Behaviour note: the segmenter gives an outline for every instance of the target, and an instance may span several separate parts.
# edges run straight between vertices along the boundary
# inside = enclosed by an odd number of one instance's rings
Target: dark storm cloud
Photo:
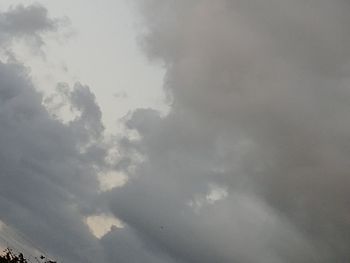
[[[145,22],[148,27],[143,44],[150,58],[163,61],[166,68],[165,89],[173,99],[171,112],[163,118],[153,110],[137,110],[125,124],[140,134],[141,140],[124,138],[119,146],[125,151],[125,158],[120,168],[131,176],[125,187],[114,189],[107,197],[113,212],[141,236],[140,241],[157,246],[159,250],[179,261],[190,262],[322,262],[349,261],[349,168],[349,113],[350,19],[348,15],[350,7],[346,1],[325,1],[321,0],[299,1],[239,1],[204,1],[154,1],[142,1]],[[132,152],[138,152],[137,161],[133,161]]]
[[[122,263],[137,262],[153,263],[174,262],[170,257],[161,252],[157,246],[155,246],[151,243],[147,243],[142,240],[142,237],[133,230],[127,227],[121,229],[113,228],[112,227],[111,231],[102,238],[101,242],[106,250],[108,257],[108,262],[118,262]]]
[[[18,62],[4,59],[0,63],[0,220],[5,223],[7,227],[11,228],[25,236],[26,245],[41,249],[45,252],[64,262],[103,262],[104,260],[98,241],[90,232],[88,227],[85,223],[84,215],[89,211],[94,211],[90,207],[98,192],[99,186],[96,176],[97,169],[96,164],[103,165],[103,159],[106,153],[104,146],[99,144],[102,138],[103,126],[101,122],[101,113],[93,95],[88,87],[78,83],[70,90],[66,85],[65,94],[68,105],[78,111],[79,115],[66,125],[52,116],[43,105],[43,96],[36,91],[28,73],[30,69],[26,68]],[[13,39],[19,37],[33,37],[43,42],[41,34],[48,31],[56,30],[56,22],[47,16],[47,10],[40,6],[20,6],[0,14],[0,48],[9,43]],[[30,250],[25,252],[34,253]]]
[[[1,81],[0,90],[1,103],[0,110],[0,170],[0,200],[1,220],[8,225],[20,231],[31,239],[37,245],[66,260],[78,260],[94,255],[97,251],[89,251],[97,248],[97,242],[84,223],[80,210],[89,202],[97,192],[98,186],[92,164],[80,151],[81,141],[77,136],[79,127],[67,126],[52,118],[41,104],[42,100],[41,95],[35,91],[30,81],[26,76],[25,69],[18,65],[6,63],[0,63],[0,77]]]
[[[78,83],[73,88],[61,83],[58,88],[66,105],[78,113],[76,118],[65,124],[51,115],[43,105],[42,95],[36,92],[26,69],[18,62],[2,60],[0,66],[0,218],[6,225],[23,233],[37,245],[67,262],[85,261],[98,262],[238,262],[278,263],[283,262],[345,262],[350,260],[349,215],[349,111],[350,6],[346,1],[307,0],[227,1],[192,0],[150,0],[141,2],[147,32],[142,43],[150,59],[163,61],[166,72],[164,88],[172,99],[171,111],[165,118],[152,109],[139,109],[126,118],[125,126],[140,136],[124,136],[119,142],[120,162],[112,165],[130,177],[126,185],[98,195],[97,172],[112,169],[104,163],[109,146],[103,142],[103,128],[100,109],[88,87]],[[43,45],[43,33],[57,30],[57,20],[49,18],[45,8],[39,6],[19,7],[0,13],[0,45],[8,44],[15,38],[33,38]],[[108,212],[107,206],[126,224],[124,229],[114,228],[99,241],[91,235],[83,217],[98,212]]]

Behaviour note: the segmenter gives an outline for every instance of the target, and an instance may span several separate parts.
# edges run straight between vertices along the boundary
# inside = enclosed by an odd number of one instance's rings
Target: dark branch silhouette
[[[21,253],[16,254],[12,249],[8,248],[4,250],[2,254],[0,254],[0,263],[31,263],[30,261],[23,257],[25,256]],[[53,261],[46,258],[46,257],[42,255],[38,258],[34,258],[36,259],[38,263],[58,263],[55,261]]]

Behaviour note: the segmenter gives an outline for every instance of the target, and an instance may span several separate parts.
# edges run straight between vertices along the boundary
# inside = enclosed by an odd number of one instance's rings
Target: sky
[[[201,0],[65,1],[15,1],[3,0],[0,4],[0,246],[10,245],[24,252],[30,260],[42,253],[60,262],[191,263],[199,262],[308,263],[348,262],[350,258],[349,192],[350,188],[349,162],[350,152],[350,71],[350,3],[342,0],[265,0]]]
[[[164,74],[162,66],[158,63],[151,63],[141,49],[138,35],[144,31],[144,26],[140,23],[135,6],[132,2],[123,0],[114,1],[108,0],[102,0],[99,5],[94,1],[60,1],[44,0],[38,1],[22,0],[6,1],[0,2],[0,9],[5,10],[16,5],[21,4],[26,6],[32,4],[40,4],[46,8],[50,16],[61,19],[59,31],[46,37],[39,56],[27,43],[13,43],[16,54],[24,64],[30,67],[32,72],[31,76],[38,89],[49,96],[54,90],[58,82],[65,82],[71,85],[80,81],[88,84],[93,90],[99,105],[103,111],[103,121],[109,131],[117,132],[119,119],[134,108],[139,107],[150,107],[165,111],[167,107],[163,97],[161,88]]]

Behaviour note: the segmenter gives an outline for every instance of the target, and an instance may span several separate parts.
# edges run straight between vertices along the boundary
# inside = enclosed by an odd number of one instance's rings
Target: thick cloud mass
[[[95,199],[99,187],[96,177],[96,165],[102,165],[104,150],[98,143],[102,135],[101,113],[89,88],[77,83],[72,91],[66,88],[65,95],[70,106],[78,111],[80,115],[69,123],[64,124],[50,115],[43,105],[43,97],[35,90],[28,73],[28,69],[11,58],[0,60],[0,219],[7,227],[11,228],[25,236],[26,246],[34,246],[65,262],[104,262],[97,239],[92,235],[84,221],[84,214],[90,206],[91,200]],[[0,14],[0,47],[20,38],[33,37],[40,41],[42,33],[56,28],[54,21],[48,18],[46,9],[40,6],[21,7],[21,6]],[[90,155],[95,152],[95,157],[92,162]],[[0,238],[5,234],[0,233]]]
[[[93,167],[84,155],[79,152],[79,141],[76,136],[75,127],[65,126],[58,121],[52,119],[41,103],[41,96],[35,92],[26,76],[24,69],[19,65],[7,63],[0,63],[0,98],[1,102],[0,109],[0,172],[1,179],[0,190],[0,218],[4,223],[17,229],[29,237],[39,246],[60,257],[65,256],[69,260],[84,258],[83,254],[91,255],[87,250],[97,247],[87,227],[83,223],[83,218],[79,210],[91,199],[98,188],[97,182],[94,176]]]
[[[72,89],[61,83],[57,87],[64,104],[79,113],[73,120],[63,123],[45,108],[42,96],[35,90],[26,68],[11,57],[0,60],[0,221],[0,235],[7,228],[15,229],[31,240],[30,245],[41,248],[65,262],[168,262],[276,263],[287,262],[309,263],[350,262],[349,192],[350,122],[349,112],[350,4],[342,0],[268,0],[264,1],[252,0],[147,0],[140,3],[147,31],[141,43],[150,59],[161,61],[166,69],[164,88],[172,102],[169,114],[163,117],[153,109],[138,109],[124,119],[128,133],[118,141],[118,149],[111,149],[104,141],[101,112],[89,88],[78,82]],[[0,13],[0,49],[20,38],[37,41],[39,47],[45,43],[43,33],[57,30],[57,20],[49,18],[45,8],[38,6],[19,7]],[[91,234],[84,220],[89,215],[108,214],[109,210],[123,222],[125,228],[114,228],[99,240]],[[97,179],[98,172],[109,172],[112,168],[127,175],[129,179],[125,186],[101,193]],[[106,162],[107,154],[114,151],[120,158],[119,162]]]
[[[156,112],[148,109],[136,111],[126,123],[127,127],[140,133],[141,140],[122,139],[120,146],[126,155],[120,166],[131,178],[125,187],[116,189],[108,195],[110,206],[114,213],[136,231],[141,241],[156,247],[179,262],[345,262],[350,260],[349,217],[349,176],[350,92],[349,87],[350,29],[349,4],[345,1],[312,0],[308,1],[257,1],[253,0],[215,1],[198,0],[190,1],[144,1],[143,10],[148,30],[143,43],[149,57],[163,62],[167,70],[165,88],[172,99],[172,110],[164,119]],[[116,238],[116,247],[122,247]]]

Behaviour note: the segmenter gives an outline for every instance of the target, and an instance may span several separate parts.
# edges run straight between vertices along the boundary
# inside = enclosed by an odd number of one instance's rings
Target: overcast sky
[[[86,83],[90,86],[94,93],[98,103],[104,113],[102,117],[105,124],[115,132],[117,127],[117,120],[136,107],[149,107],[166,110],[161,88],[165,71],[159,63],[149,63],[147,56],[140,49],[140,35],[146,28],[141,22],[137,9],[133,1],[117,0],[118,1],[104,0],[98,2],[88,0],[62,1],[42,0],[38,1],[24,0],[5,0],[0,3],[2,11],[20,4],[27,6],[34,3],[42,5],[48,10],[49,16],[62,19],[61,25],[58,32],[51,34],[45,38],[45,44],[41,47],[44,58],[35,53],[27,43],[12,43],[17,55],[25,65],[30,67],[32,72],[31,76],[38,89],[49,95],[59,82],[65,82],[72,84],[78,81]]]
[[[350,210],[350,142],[350,3],[342,0],[231,0],[118,0],[88,1],[84,0],[36,1],[2,0],[0,8],[0,247],[10,246],[22,251],[31,259],[43,253],[61,262],[171,263],[175,262],[270,263],[350,262]]]

